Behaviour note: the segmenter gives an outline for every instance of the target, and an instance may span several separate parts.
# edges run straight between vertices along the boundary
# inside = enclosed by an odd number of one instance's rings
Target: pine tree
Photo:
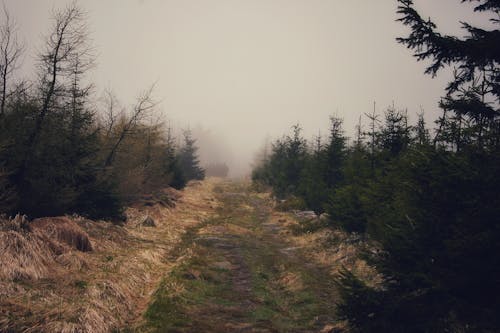
[[[498,149],[498,140],[494,139],[498,134],[500,114],[500,30],[493,28],[489,30],[472,26],[466,23],[462,23],[462,27],[468,34],[462,38],[442,34],[437,31],[437,26],[430,19],[425,21],[415,9],[412,0],[399,0],[398,13],[403,16],[398,20],[411,28],[410,36],[403,38],[398,38],[398,42],[415,51],[414,56],[419,60],[430,60],[431,64],[426,68],[426,73],[435,76],[443,67],[454,66],[454,80],[449,83],[446,89],[446,94],[441,103],[443,114],[442,118],[438,121],[440,130],[436,138],[437,142],[441,141],[453,144],[455,149],[459,150],[464,136],[473,141],[479,149]],[[490,21],[493,26],[498,26],[500,22],[497,15],[500,11],[500,2],[493,0],[465,0],[461,2],[474,2],[474,12],[491,13],[493,17]],[[452,116],[446,115],[451,112]]]
[[[369,287],[352,274],[345,273],[340,276],[340,287],[343,300],[339,308],[341,317],[349,320],[354,332],[495,332],[500,330],[500,322],[496,314],[500,309],[500,300],[493,295],[499,294],[500,260],[498,256],[500,249],[500,201],[497,191],[499,186],[500,158],[498,151],[498,100],[500,31],[496,30],[487,31],[463,24],[469,35],[462,39],[439,34],[431,20],[423,20],[414,8],[412,1],[400,0],[399,12],[402,16],[401,21],[412,29],[410,36],[398,40],[416,51],[416,59],[433,61],[426,72],[434,75],[443,67],[451,64],[457,66],[456,78],[447,86],[447,94],[442,103],[443,116],[438,122],[439,130],[435,139],[435,148],[430,145],[422,116],[418,121],[413,144],[407,145],[409,127],[395,114],[386,117],[386,123],[380,134],[382,147],[392,155],[370,183],[366,205],[368,209],[367,232],[384,250],[380,253],[367,253],[366,258],[383,275],[383,284],[378,288]],[[490,11],[496,15],[500,8],[500,2],[479,0],[475,7],[476,11]],[[495,18],[493,24],[500,24]]]
[[[298,193],[304,200],[307,207],[319,214],[324,212],[324,206],[328,199],[328,189],[325,182],[326,164],[324,144],[323,145],[321,135],[318,135],[315,140],[313,150],[307,154],[304,167],[301,174]]]
[[[181,189],[185,186],[187,181],[183,172],[181,168],[179,160],[179,156],[177,153],[177,148],[174,137],[172,133],[172,129],[170,126],[167,130],[167,135],[165,151],[166,156],[166,168],[169,175],[169,185],[177,189]]]
[[[424,117],[424,113],[423,112],[419,114],[418,113],[418,118],[417,125],[413,128],[414,136],[414,143],[421,146],[426,146],[430,145],[431,141],[429,130],[427,129],[426,124]]]
[[[330,116],[330,131],[329,140],[325,148],[326,162],[326,166],[325,183],[329,189],[333,189],[341,184],[343,177],[342,170],[346,155],[346,138],[342,129],[343,120],[335,116]]]
[[[183,134],[184,134],[184,146],[180,150],[178,156],[179,166],[183,174],[186,181],[193,180],[200,180],[204,179],[205,175],[204,169],[199,166],[199,160],[197,154],[198,147],[196,145],[196,139],[193,138],[190,130],[186,130]]]
[[[292,136],[288,136],[285,141],[285,151],[286,155],[285,160],[285,177],[287,185],[286,193],[297,195],[301,177],[305,164],[307,153],[307,145],[306,140],[301,136],[302,128],[297,124],[292,127]]]

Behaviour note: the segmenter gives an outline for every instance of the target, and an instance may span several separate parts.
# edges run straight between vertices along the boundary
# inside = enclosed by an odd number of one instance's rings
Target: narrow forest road
[[[220,205],[216,214],[201,224],[189,229],[179,246],[171,254],[179,264],[164,278],[145,315],[146,323],[138,330],[152,332],[338,332],[335,328],[334,306],[336,299],[334,283],[324,269],[308,261],[301,253],[301,249],[294,246],[279,234],[285,226],[272,218],[272,202],[268,196],[249,191],[249,183],[222,181],[213,188]]]

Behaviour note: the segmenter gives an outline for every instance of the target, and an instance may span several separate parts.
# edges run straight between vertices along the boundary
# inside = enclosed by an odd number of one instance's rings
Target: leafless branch
[[[4,115],[6,101],[9,95],[8,88],[8,82],[11,75],[18,67],[20,59],[24,50],[24,46],[19,41],[17,35],[17,30],[18,30],[16,22],[11,19],[5,4],[3,4],[3,24],[0,25],[0,117]]]
[[[57,94],[64,89],[64,84],[69,84],[63,80],[72,79],[76,61],[80,64],[79,70],[83,71],[92,64],[92,60],[91,48],[89,45],[85,13],[78,7],[76,2],[73,2],[64,9],[53,14],[53,26],[50,34],[46,39],[44,50],[39,56],[40,86],[42,98],[41,109],[36,117],[34,127],[27,141],[27,148],[22,169],[19,177],[23,182],[24,172],[29,162],[43,126],[44,120],[49,112]]]
[[[114,159],[116,153],[120,145],[125,138],[141,120],[151,112],[158,103],[152,98],[152,94],[155,87],[155,83],[152,86],[140,94],[134,107],[133,108],[133,112],[127,122],[123,127],[121,132],[116,141],[105,160],[104,167],[110,167]]]

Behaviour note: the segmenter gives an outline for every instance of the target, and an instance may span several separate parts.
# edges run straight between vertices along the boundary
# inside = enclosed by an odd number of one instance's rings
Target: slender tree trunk
[[[5,105],[7,94],[7,80],[8,68],[7,63],[8,59],[7,58],[7,54],[5,54],[4,61],[5,61],[5,65],[3,69],[2,76],[2,97],[0,107],[0,118],[4,115]]]

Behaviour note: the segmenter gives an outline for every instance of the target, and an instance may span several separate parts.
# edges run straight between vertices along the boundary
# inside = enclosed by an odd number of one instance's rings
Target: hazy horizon
[[[306,139],[327,131],[329,115],[335,114],[342,118],[347,135],[351,135],[360,115],[372,110],[374,100],[380,113],[390,104],[408,110],[410,117],[424,109],[428,121],[432,122],[439,113],[437,105],[450,76],[444,73],[434,79],[424,74],[425,64],[416,62],[409,51],[395,41],[395,37],[407,35],[407,29],[397,22],[396,1],[359,1],[341,2],[330,0],[211,0],[180,0],[106,1],[91,0],[78,2],[88,13],[88,23],[97,56],[97,65],[88,78],[96,84],[95,97],[105,88],[110,88],[124,105],[131,105],[139,92],[156,82],[155,98],[161,102],[159,107],[173,126],[178,129],[188,127],[206,133],[207,142],[200,142],[202,160],[216,159],[226,160],[236,175],[248,172],[253,155],[267,137],[275,138],[287,133],[293,124],[301,123]],[[5,5],[18,24],[20,37],[27,45],[21,75],[27,77],[34,72],[36,50],[40,48],[43,36],[50,31],[50,11],[65,6],[70,0],[52,0],[22,1],[6,0]],[[430,1],[416,0],[416,5],[421,12],[434,19],[441,31],[460,34],[459,19],[480,25],[485,21],[480,14],[471,17],[466,6],[455,0]]]

